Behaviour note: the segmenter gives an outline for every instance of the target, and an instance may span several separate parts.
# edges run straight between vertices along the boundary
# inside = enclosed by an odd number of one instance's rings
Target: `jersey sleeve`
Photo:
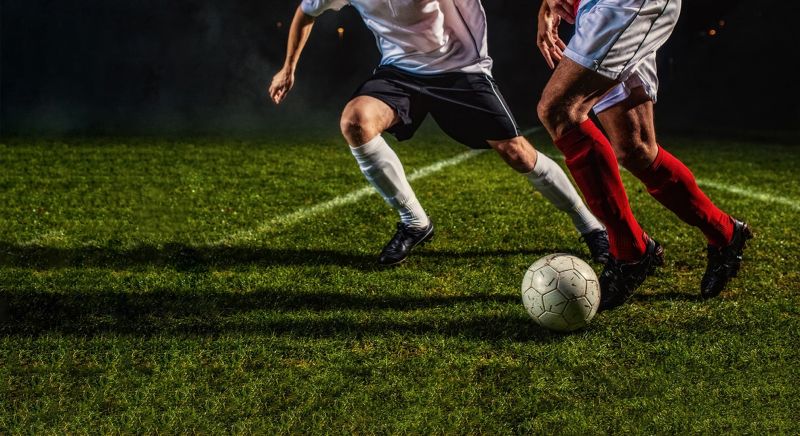
[[[347,0],[302,0],[301,4],[301,8],[304,13],[311,16],[316,17],[328,10],[334,10],[338,11],[350,2]]]

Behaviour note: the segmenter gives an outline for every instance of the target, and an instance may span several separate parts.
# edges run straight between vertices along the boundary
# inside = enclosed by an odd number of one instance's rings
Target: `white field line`
[[[299,209],[289,214],[278,216],[264,223],[253,229],[245,230],[227,237],[220,241],[217,245],[223,245],[255,239],[259,235],[266,233],[275,228],[290,226],[308,218],[341,206],[355,203],[367,196],[375,194],[374,190],[370,185],[322,203]],[[452,158],[446,159],[416,170],[408,175],[408,180],[413,181],[423,178],[449,167],[457,165],[488,150],[474,150],[462,153]],[[540,131],[543,127],[539,126],[525,130],[521,134],[526,135]]]
[[[778,196],[737,186],[724,184],[704,179],[697,179],[698,184],[701,186],[724,191],[763,202],[779,204],[788,207],[793,210],[800,211],[800,202],[787,197]]]
[[[370,186],[365,187],[312,206],[301,208],[291,213],[278,216],[262,224],[255,228],[242,231],[229,236],[218,242],[217,245],[228,245],[239,242],[255,240],[258,236],[278,228],[290,226],[311,217],[341,206],[355,203],[365,197],[376,194],[374,188]],[[412,181],[423,178],[449,167],[454,166],[483,153],[488,150],[475,150],[462,153],[454,157],[440,161],[414,171],[408,175],[407,180]]]
[[[278,228],[290,226],[311,217],[341,206],[355,203],[365,197],[376,194],[371,185],[315,205],[299,209],[289,214],[277,216],[253,229],[244,230],[229,236],[219,241],[216,245],[229,245],[237,242],[250,241],[265,233]],[[409,181],[421,179],[449,167],[457,165],[489,150],[472,150],[427,166],[414,171],[407,177]],[[541,125],[522,131],[523,136],[541,131]]]

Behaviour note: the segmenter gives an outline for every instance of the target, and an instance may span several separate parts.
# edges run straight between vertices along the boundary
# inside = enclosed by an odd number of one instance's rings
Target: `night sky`
[[[266,99],[266,87],[283,60],[288,25],[298,1],[219,1],[21,0],[1,0],[0,126],[3,134],[70,133],[197,133],[263,131],[297,121],[299,115],[335,125],[338,113],[358,84],[367,78],[379,59],[374,40],[352,8],[322,16],[318,21],[300,65],[297,85],[284,108],[276,108]],[[793,21],[798,7],[792,2],[684,1],[681,23],[660,57],[661,88],[657,116],[660,126],[674,130],[724,131],[728,128],[755,130],[800,130],[797,75],[785,61],[798,53]],[[495,76],[522,125],[537,125],[535,105],[549,73],[535,46],[535,17],[540,3],[517,0],[484,0],[489,20],[490,53],[495,60]],[[341,40],[337,34],[338,27],[346,29]]]

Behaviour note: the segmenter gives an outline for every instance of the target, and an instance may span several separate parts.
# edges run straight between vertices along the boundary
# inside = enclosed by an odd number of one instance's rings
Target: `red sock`
[[[719,247],[728,245],[732,239],[734,227],[731,217],[715,206],[699,187],[691,171],[679,160],[659,146],[658,154],[655,160],[647,169],[634,173],[646,186],[650,194],[663,205],[674,213],[682,220],[688,224],[699,228],[708,239],[709,244]]]
[[[588,207],[607,228],[611,254],[618,260],[631,261],[640,259],[646,250],[645,235],[632,213],[624,187],[621,180],[618,165],[609,141],[591,120],[587,120],[555,141],[558,148],[564,153],[569,170],[586,199]]]

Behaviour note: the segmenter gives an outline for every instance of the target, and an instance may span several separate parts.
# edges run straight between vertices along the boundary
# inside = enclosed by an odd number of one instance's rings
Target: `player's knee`
[[[569,130],[580,123],[582,117],[578,108],[563,99],[544,93],[537,106],[537,113],[544,126],[554,137],[558,138],[562,136]]]
[[[647,168],[653,161],[657,152],[657,146],[641,140],[635,139],[618,141],[614,144],[616,149],[615,152],[617,156],[618,163],[625,168],[631,171],[638,171]]]
[[[524,137],[519,137],[502,141],[495,141],[489,142],[492,146],[504,160],[504,161],[516,171],[522,173],[529,173],[534,170],[536,159],[536,152]]]
[[[369,141],[381,132],[376,132],[371,123],[368,116],[362,111],[348,108],[342,115],[340,122],[340,128],[343,135],[347,140],[351,146],[359,146]]]

